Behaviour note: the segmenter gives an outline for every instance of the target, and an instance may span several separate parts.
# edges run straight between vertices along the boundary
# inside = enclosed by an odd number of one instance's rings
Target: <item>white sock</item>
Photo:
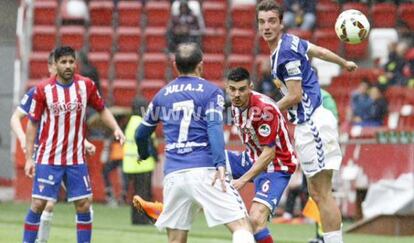
[[[323,233],[323,238],[325,243],[343,243],[342,234],[342,226],[341,229],[337,231],[334,231]]]
[[[233,243],[255,243],[254,237],[252,233],[244,229],[240,229],[233,232]]]
[[[45,243],[48,241],[51,225],[52,220],[53,216],[53,212],[51,212],[43,211],[40,222],[38,234],[38,242],[41,243]]]

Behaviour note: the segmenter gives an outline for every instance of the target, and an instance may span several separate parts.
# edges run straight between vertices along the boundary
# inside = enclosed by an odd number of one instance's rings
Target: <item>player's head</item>
[[[76,65],[76,59],[75,52],[71,47],[67,46],[63,46],[55,49],[54,53],[54,57],[57,75],[57,76],[61,78],[62,80],[67,82],[72,80],[74,73]]]
[[[48,70],[50,75],[52,76],[56,75],[56,68],[54,58],[54,50],[53,50],[49,53],[48,60]]]
[[[250,94],[252,89],[252,84],[250,80],[250,74],[246,69],[241,67],[237,67],[229,71],[227,78],[227,83],[226,85],[227,91],[231,99],[232,106],[238,107],[243,109],[247,107],[249,103]]]
[[[202,70],[202,62],[203,54],[199,46],[195,43],[183,43],[178,45],[175,54],[175,58],[174,65],[178,72],[182,75],[190,74],[194,75],[201,76]]]
[[[260,34],[265,41],[269,42],[276,41],[283,28],[282,19],[283,21],[283,8],[277,3],[273,0],[264,0],[258,4],[256,8],[256,17],[258,25],[258,29]]]

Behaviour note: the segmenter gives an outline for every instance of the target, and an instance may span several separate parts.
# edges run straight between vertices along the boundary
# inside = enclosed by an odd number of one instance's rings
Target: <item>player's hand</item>
[[[116,129],[114,132],[114,136],[117,141],[119,141],[120,144],[123,145],[125,140],[125,137],[123,133],[120,129]]]
[[[35,173],[35,165],[33,159],[30,159],[26,161],[24,169],[25,173],[26,176],[30,178],[34,178],[33,177]]]
[[[346,70],[351,72],[354,71],[358,68],[358,66],[355,62],[351,61],[346,61],[344,67]]]
[[[95,154],[96,150],[96,146],[93,144],[89,142],[88,143],[85,139],[85,149],[87,154],[91,156]]]
[[[247,181],[245,181],[241,176],[241,178],[233,180],[232,179],[232,184],[236,190],[240,190],[246,185]]]
[[[223,193],[224,192],[226,192],[225,175],[225,167],[223,166],[219,166],[215,174],[212,184],[213,187],[218,179],[219,180],[221,185]]]

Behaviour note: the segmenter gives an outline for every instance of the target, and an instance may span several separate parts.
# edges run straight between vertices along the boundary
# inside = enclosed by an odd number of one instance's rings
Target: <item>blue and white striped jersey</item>
[[[301,124],[308,120],[316,108],[322,104],[319,82],[308,58],[307,53],[309,46],[308,42],[290,34],[283,34],[276,49],[271,56],[271,65],[273,78],[282,81],[281,90],[284,96],[288,93],[286,83],[292,80],[301,80],[302,84],[302,101],[298,104],[288,109],[288,119],[295,124]]]

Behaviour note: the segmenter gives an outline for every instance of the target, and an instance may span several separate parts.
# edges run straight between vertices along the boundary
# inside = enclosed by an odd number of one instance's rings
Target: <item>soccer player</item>
[[[201,49],[194,43],[183,43],[178,46],[175,55],[174,65],[180,76],[172,81],[158,92],[150,104],[146,115],[136,132],[136,140],[138,147],[138,152],[141,160],[148,158],[148,140],[151,134],[155,129],[158,122],[162,122],[166,144],[165,152],[166,156],[164,170],[164,208],[155,225],[160,229],[167,228],[168,242],[187,242],[187,237],[193,218],[202,207],[209,227],[221,224],[225,224],[232,233],[234,243],[249,243],[254,241],[245,206],[238,193],[230,183],[229,179],[225,177],[225,161],[222,112],[224,105],[224,97],[220,89],[201,77],[203,66]]]
[[[253,228],[255,240],[259,243],[272,243],[273,239],[267,226],[267,221],[274,213],[283,193],[289,182],[291,176],[296,170],[297,161],[292,144],[289,137],[286,123],[275,102],[270,98],[252,90],[249,72],[243,68],[235,68],[228,73],[227,78],[227,92],[231,98],[233,123],[237,127],[239,135],[246,149],[242,154],[226,151],[228,160],[228,169],[233,176],[233,184],[236,189],[240,190],[248,181],[253,181],[255,185],[255,195],[249,212],[250,218]]]
[[[30,107],[32,103],[33,95],[36,87],[32,87],[34,88],[29,89],[20,101],[20,105],[16,108],[11,117],[10,122],[11,128],[17,137],[24,153],[26,150],[25,146],[26,142],[26,136],[22,127],[21,121],[29,112]],[[49,237],[51,223],[53,216],[54,201],[48,201],[43,211],[40,219],[39,230],[37,238],[39,243],[47,242]],[[54,53],[53,51],[49,53],[48,62],[48,69],[50,76],[56,75],[56,70],[54,64]],[[96,151],[96,147],[85,139],[84,143],[86,151],[89,155],[93,155]],[[37,148],[37,140],[34,147]]]
[[[25,220],[23,242],[31,243],[35,241],[38,231],[40,218],[47,201],[55,201],[64,176],[69,201],[73,201],[76,209],[77,236],[78,242],[87,243],[91,241],[92,226],[91,207],[91,200],[92,192],[87,167],[85,163],[85,149],[84,145],[85,129],[85,114],[86,106],[90,105],[99,112],[104,123],[114,131],[114,137],[122,143],[125,139],[123,134],[110,111],[104,106],[104,102],[92,80],[83,77],[74,73],[76,59],[74,50],[70,47],[65,46],[57,48],[54,52],[54,58],[57,74],[36,85],[28,116],[29,118],[26,133],[26,156],[25,175],[33,179],[32,200],[30,208]],[[38,137],[38,149],[33,160],[35,137]]]
[[[357,66],[354,62],[345,60],[334,53],[326,49],[292,35],[282,33],[283,9],[273,0],[265,0],[258,4],[256,9],[258,25],[258,30],[263,39],[267,42],[271,52],[271,58],[272,74],[275,79],[279,80],[282,85],[281,89],[284,97],[277,102],[280,111],[288,111],[288,117],[291,122],[296,125],[295,134],[295,148],[302,168],[308,179],[308,185],[310,196],[314,199],[320,210],[321,219],[324,232],[324,239],[326,243],[342,243],[341,214],[332,195],[332,176],[333,170],[339,170],[342,158],[338,140],[337,127],[337,122],[333,114],[321,106],[322,102],[319,84],[309,61],[312,56],[337,64],[349,71],[357,70]]]

